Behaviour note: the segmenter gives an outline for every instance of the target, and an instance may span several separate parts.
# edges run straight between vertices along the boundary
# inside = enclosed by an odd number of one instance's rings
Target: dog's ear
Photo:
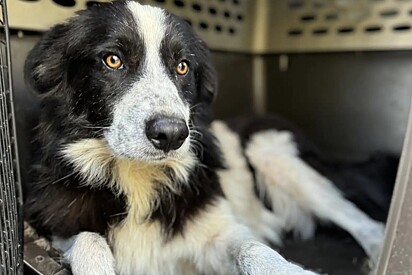
[[[64,74],[65,72],[64,67],[66,62],[65,57],[65,53],[70,45],[72,45],[73,41],[69,41],[68,37],[69,27],[67,24],[60,24],[55,26],[47,32],[44,35],[31,51],[26,59],[24,71],[26,84],[30,89],[39,94],[44,94],[50,92],[64,80]]]
[[[206,103],[209,105],[213,102],[217,95],[218,87],[218,81],[216,71],[212,63],[212,59],[208,48],[206,44],[202,40],[199,44],[200,48],[200,52],[203,54],[198,55],[199,59],[199,66],[196,78],[197,80],[198,93],[201,101]]]

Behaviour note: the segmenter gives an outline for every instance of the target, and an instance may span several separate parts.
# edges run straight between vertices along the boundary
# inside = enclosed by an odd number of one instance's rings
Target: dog
[[[316,274],[287,261],[265,243],[281,243],[282,232],[292,231],[306,239],[314,234],[316,220],[330,221],[349,232],[358,242],[373,261],[377,259],[383,239],[384,225],[375,221],[342,196],[333,183],[310,166],[301,156],[303,151],[311,151],[309,143],[299,137],[298,132],[277,119],[253,119],[227,122],[212,121],[211,106],[217,92],[217,81],[208,48],[185,21],[161,9],[128,0],[97,4],[76,14],[73,18],[50,29],[29,54],[25,66],[25,76],[28,87],[41,97],[42,111],[33,148],[37,148],[32,175],[33,181],[25,200],[25,217],[63,253],[63,257],[75,274],[295,274]]]

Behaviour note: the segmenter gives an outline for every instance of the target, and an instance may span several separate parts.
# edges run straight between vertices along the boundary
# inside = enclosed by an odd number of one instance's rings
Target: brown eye
[[[176,69],[176,72],[180,75],[186,75],[188,73],[189,69],[189,65],[184,61],[183,61],[179,63]]]
[[[123,65],[122,61],[121,60],[118,56],[113,54],[109,54],[104,58],[104,62],[109,68],[114,69],[121,69]]]

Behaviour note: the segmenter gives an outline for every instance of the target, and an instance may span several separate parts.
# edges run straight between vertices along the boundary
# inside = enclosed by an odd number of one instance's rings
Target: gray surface
[[[24,39],[20,39],[15,36],[11,36],[11,48],[13,67],[13,80],[15,105],[16,121],[17,126],[20,162],[21,168],[22,166],[21,173],[23,183],[26,183],[29,164],[28,154],[29,152],[29,147],[33,137],[31,133],[31,129],[34,125],[38,110],[38,103],[34,95],[27,90],[24,83],[23,72],[23,64],[28,52],[33,46],[35,42],[39,38],[33,37],[28,37]]]
[[[216,118],[226,118],[241,114],[250,113],[253,111],[252,75],[253,67],[253,57],[248,55],[218,52],[214,52],[213,55],[214,62],[218,73],[219,83],[219,92],[214,107]]]
[[[397,180],[392,200],[392,204],[390,210],[383,252],[379,263],[377,275],[390,274],[412,274],[412,236],[411,232],[412,226],[412,198],[412,180],[411,176],[412,166],[412,111],[409,118],[407,134],[406,133],[405,142]]]
[[[279,55],[266,56],[267,62],[267,104],[269,112],[276,112],[290,119],[297,124],[320,146],[335,155],[345,157],[363,157],[376,150],[399,153],[401,149],[412,95],[412,52],[370,52],[364,53],[304,54],[289,55],[289,65],[287,71],[280,71],[278,65]]]

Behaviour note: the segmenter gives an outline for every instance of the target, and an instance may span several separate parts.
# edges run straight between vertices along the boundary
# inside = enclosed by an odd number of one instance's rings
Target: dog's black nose
[[[146,135],[155,147],[166,152],[180,148],[189,134],[188,128],[184,120],[170,117],[161,116],[155,118],[151,120],[146,123]]]

